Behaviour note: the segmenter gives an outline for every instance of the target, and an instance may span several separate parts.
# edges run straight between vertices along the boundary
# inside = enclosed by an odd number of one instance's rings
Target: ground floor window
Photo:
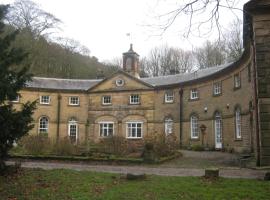
[[[173,133],[173,120],[170,118],[166,119],[165,120],[165,133],[167,137],[168,135]]]
[[[127,138],[142,138],[142,133],[143,123],[141,122],[127,122]]]
[[[236,108],[235,113],[235,127],[236,135],[236,139],[241,139],[242,135],[241,137],[241,113],[240,108]]]
[[[70,140],[72,143],[76,143],[78,136],[77,138],[78,132],[78,125],[76,120],[75,119],[71,119],[69,122],[68,127],[68,132]]]
[[[194,139],[200,138],[199,137],[199,132],[198,121],[198,117],[194,115],[192,115],[190,119],[191,129],[191,138]]]
[[[114,124],[113,122],[102,122],[99,124],[100,128],[100,137],[109,137],[113,136]]]
[[[46,116],[44,116],[40,118],[39,121],[39,133],[48,133],[49,120],[48,119]]]

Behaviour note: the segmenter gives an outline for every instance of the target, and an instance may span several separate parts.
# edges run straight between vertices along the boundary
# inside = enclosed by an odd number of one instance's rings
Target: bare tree
[[[226,62],[225,43],[224,41],[216,41],[214,42],[206,41],[202,47],[195,49],[194,55],[196,59],[197,63],[199,69],[202,69],[219,65],[223,64]]]
[[[227,61],[230,62],[238,60],[241,56],[243,52],[243,45],[242,34],[243,36],[242,29],[242,21],[237,19],[231,23],[229,31],[226,33],[225,34],[225,41],[226,47]]]
[[[28,0],[17,0],[9,7],[9,11],[7,16],[7,20],[9,23],[11,25],[18,29],[26,29],[30,31],[35,37],[38,37],[42,35],[45,36],[49,34],[51,30],[52,31],[59,28],[60,23],[61,25],[61,21],[50,13],[46,12],[40,8],[37,4],[32,1]]]
[[[220,18],[222,10],[231,12],[231,14],[237,16],[236,11],[242,11],[242,9],[238,8],[237,5],[240,2],[237,0],[183,0],[174,2],[175,8],[168,11],[169,12],[163,13],[158,15],[158,28],[164,32],[168,29],[175,23],[181,23],[176,21],[180,19],[182,24],[183,21],[188,22],[183,25],[188,25],[184,27],[185,31],[184,36],[188,37],[191,33],[200,36],[206,36],[214,30],[212,29],[218,29],[219,39],[222,33],[222,28]],[[245,2],[249,0],[244,0]]]
[[[193,66],[193,57],[192,52],[180,49],[169,47],[166,45],[162,46],[153,48],[150,52],[148,57],[143,58],[141,61],[141,66],[143,66],[144,70],[148,75],[153,76],[167,75],[172,74],[185,73],[191,71]]]

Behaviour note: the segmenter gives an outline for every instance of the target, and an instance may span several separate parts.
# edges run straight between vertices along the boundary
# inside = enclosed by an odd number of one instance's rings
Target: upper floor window
[[[78,136],[78,124],[76,120],[77,119],[71,118],[73,119],[69,120],[68,127],[68,133],[71,143],[76,143]]]
[[[221,83],[219,82],[215,83],[214,82],[213,89],[213,94],[216,95],[217,95],[221,94],[222,88]]]
[[[18,103],[20,100],[20,98],[18,94],[15,99],[12,100],[13,103]]]
[[[199,138],[199,128],[198,121],[198,117],[194,115],[192,115],[190,119],[191,131],[191,137],[192,139],[196,139]]]
[[[165,133],[167,137],[168,135],[173,133],[173,120],[171,118],[167,118],[166,120],[165,118]]]
[[[198,99],[199,98],[198,94],[198,90],[196,89],[191,89],[190,92],[190,99]]]
[[[133,94],[131,95],[130,96],[130,104],[139,104],[140,102],[140,96],[137,94]]]
[[[100,137],[109,137],[113,136],[114,128],[114,123],[112,122],[100,122],[99,127],[100,125]]]
[[[102,104],[105,105],[110,105],[112,102],[111,96],[103,96],[102,99]]]
[[[240,108],[236,108],[235,113],[235,127],[236,135],[236,139],[241,139],[242,135],[241,137],[241,113]]]
[[[238,73],[239,74],[235,74],[234,77],[234,88],[240,88],[241,87],[241,83],[240,74]]]
[[[50,104],[50,96],[46,95],[42,96],[40,96],[40,104]]]
[[[142,138],[142,133],[143,123],[141,122],[127,122],[127,138]]]
[[[48,119],[46,116],[44,116],[40,118],[39,121],[39,133],[48,133],[49,120]]]
[[[173,91],[167,91],[165,94],[165,103],[173,103],[174,99],[174,95]]]
[[[78,97],[72,96],[74,97],[69,97],[69,105],[79,105],[79,97]]]

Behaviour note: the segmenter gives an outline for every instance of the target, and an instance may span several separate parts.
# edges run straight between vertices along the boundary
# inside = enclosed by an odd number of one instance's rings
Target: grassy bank
[[[60,200],[75,199],[85,200],[92,199],[126,199],[130,200],[147,199],[169,199],[167,200],[178,199],[192,200],[199,199],[220,199],[224,200],[241,199],[246,200],[261,199],[269,199],[270,195],[270,182],[266,182],[257,180],[229,179],[221,178],[217,180],[207,180],[202,178],[188,177],[171,177],[149,176],[143,181],[128,181],[124,179],[119,175],[103,173],[85,172],[81,172],[69,170],[42,170],[25,169],[12,176],[0,177],[0,196],[2,200],[11,199],[27,200],[48,199],[52,200],[55,199]]]

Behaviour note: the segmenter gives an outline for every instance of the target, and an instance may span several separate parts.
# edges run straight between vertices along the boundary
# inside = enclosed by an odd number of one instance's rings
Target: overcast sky
[[[147,25],[157,23],[155,16],[165,13],[176,6],[177,0],[112,0],[37,0],[32,0],[40,5],[42,9],[54,15],[63,21],[62,30],[61,35],[77,40],[84,45],[89,48],[91,52],[91,56],[95,56],[101,61],[109,60],[117,57],[121,57],[123,52],[128,51],[130,43],[133,43],[134,50],[142,56],[147,55],[151,48],[165,44],[185,49],[191,49],[195,46],[201,45],[206,38],[202,38],[191,36],[188,40],[183,38],[181,30],[185,30],[187,20],[177,21],[177,23],[161,36],[153,36],[161,32],[153,29]],[[224,27],[235,17],[231,12],[224,10],[221,14],[222,23]],[[242,8],[242,5],[248,0],[236,0],[238,8]],[[14,0],[0,0],[0,3],[12,3]],[[236,11],[236,14],[241,17],[242,13]],[[126,36],[128,32],[132,35],[130,37]],[[212,39],[215,35],[207,38]]]

